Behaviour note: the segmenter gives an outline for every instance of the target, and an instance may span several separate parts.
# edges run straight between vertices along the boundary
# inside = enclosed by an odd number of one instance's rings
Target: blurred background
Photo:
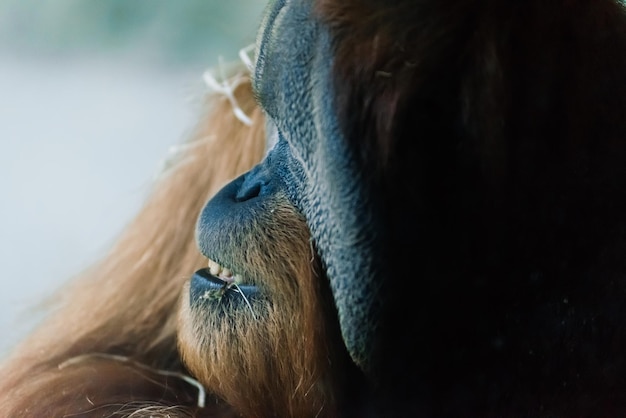
[[[181,142],[193,127],[205,87],[201,77],[205,69],[216,67],[220,56],[227,62],[238,60],[238,50],[253,43],[265,0],[101,0],[0,0],[0,269],[0,356],[4,355],[19,338],[35,326],[43,313],[36,306],[43,298],[107,251],[142,204],[171,147]]]

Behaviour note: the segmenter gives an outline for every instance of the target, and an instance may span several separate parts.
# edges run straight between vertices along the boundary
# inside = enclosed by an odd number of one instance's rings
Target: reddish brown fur
[[[230,103],[223,97],[210,98],[207,115],[201,120],[194,136],[187,144],[189,148],[178,156],[171,169],[163,174],[146,205],[126,230],[110,253],[55,296],[56,311],[38,329],[17,347],[3,365],[0,386],[0,415],[8,417],[117,416],[234,416],[230,409],[209,398],[207,409],[196,410],[197,389],[175,377],[164,377],[146,368],[185,372],[176,348],[177,309],[182,286],[193,271],[207,264],[195,245],[194,232],[196,218],[207,198],[233,177],[247,170],[262,158],[265,144],[263,115],[256,107],[247,80],[236,90],[239,104],[247,114],[252,116],[253,126],[248,128],[235,118]],[[130,358],[131,362],[102,357],[98,353],[116,354]],[[243,386],[239,390],[245,399],[248,392]]]
[[[271,295],[272,303],[254,302],[252,311],[240,309],[235,316],[230,312],[222,316],[214,312],[191,308],[188,289],[183,290],[182,313],[180,317],[180,337],[182,357],[192,373],[211,390],[245,416],[255,417],[280,416],[299,417],[334,416],[342,376],[332,372],[342,369],[342,358],[336,350],[341,344],[329,295],[322,290],[323,281],[309,240],[308,230],[301,215],[295,213],[292,208],[279,205],[272,209],[271,223],[257,227],[251,237],[240,244],[257,276],[261,278],[266,292]]]

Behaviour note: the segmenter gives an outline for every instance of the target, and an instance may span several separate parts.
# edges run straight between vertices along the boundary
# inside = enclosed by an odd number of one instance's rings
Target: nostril
[[[265,193],[267,193],[267,189],[271,180],[271,178],[267,169],[263,164],[259,164],[243,175],[241,179],[239,187],[234,197],[235,201],[242,202],[261,196]]]
[[[253,181],[251,182],[245,180],[241,187],[237,192],[235,199],[238,202],[246,201],[255,197],[259,196],[261,189],[261,183]]]

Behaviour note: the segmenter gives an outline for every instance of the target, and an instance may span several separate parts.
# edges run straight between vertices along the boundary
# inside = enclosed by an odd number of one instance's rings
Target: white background
[[[203,92],[202,70],[216,65],[219,56],[234,60],[238,49],[252,42],[264,2],[240,1],[204,1],[205,20],[189,7],[194,1],[174,2],[139,0],[135,3],[163,5],[163,11],[146,16],[145,10],[109,10],[86,0],[26,1],[0,1],[0,173],[0,356],[4,355],[22,335],[34,326],[43,314],[37,311],[37,304],[54,289],[90,264],[108,249],[139,208],[171,147],[185,139],[195,120],[198,102]],[[205,10],[212,2],[216,10],[214,15]],[[44,14],[27,14],[42,8],[50,13]],[[102,10],[88,10],[90,3]]]

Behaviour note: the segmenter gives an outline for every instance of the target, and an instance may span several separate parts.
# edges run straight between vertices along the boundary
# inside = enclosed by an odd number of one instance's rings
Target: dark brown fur
[[[406,265],[401,282],[412,281],[417,292],[395,292],[387,314],[388,333],[379,341],[381,353],[398,353],[397,357],[382,356],[375,373],[389,404],[402,400],[428,416],[622,416],[626,410],[626,382],[624,362],[625,281],[626,143],[626,16],[623,4],[612,0],[500,1],[449,0],[433,1],[320,0],[316,11],[332,28],[336,101],[347,138],[364,167],[378,166],[381,173],[378,199],[389,219],[389,229],[403,237],[408,216],[419,220],[412,245],[395,245],[389,257],[391,265]],[[411,331],[398,338],[391,325],[403,317],[420,341],[399,353]]]

